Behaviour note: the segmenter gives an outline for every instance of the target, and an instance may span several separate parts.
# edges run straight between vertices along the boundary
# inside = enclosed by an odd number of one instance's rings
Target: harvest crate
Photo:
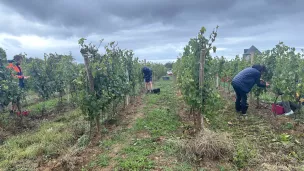
[[[162,80],[170,80],[170,77],[166,76],[161,77],[164,79]]]
[[[273,112],[278,115],[281,115],[285,113],[283,106],[278,105],[276,104],[272,104],[272,112]]]

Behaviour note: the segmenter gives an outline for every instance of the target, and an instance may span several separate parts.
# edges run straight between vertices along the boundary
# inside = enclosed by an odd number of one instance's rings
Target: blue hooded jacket
[[[147,77],[151,77],[152,75],[152,70],[151,69],[147,67],[143,67],[142,70],[142,71],[144,74],[145,79]]]
[[[246,68],[240,72],[233,78],[232,83],[233,86],[238,88],[242,90],[243,92],[248,93],[249,93],[255,84],[260,87],[266,87],[266,85],[260,82],[261,74],[262,67],[259,65],[253,65],[255,66]]]

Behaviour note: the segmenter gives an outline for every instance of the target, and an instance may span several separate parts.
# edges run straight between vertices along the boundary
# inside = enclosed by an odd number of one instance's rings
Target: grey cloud
[[[160,22],[166,25],[172,25],[182,27],[190,27],[186,24],[198,23],[199,26],[205,22],[208,23],[213,20],[217,20],[221,22],[228,20],[232,20],[234,25],[242,27],[254,24],[260,24],[277,19],[281,16],[286,14],[299,12],[304,2],[299,0],[285,4],[274,0],[258,1],[228,0],[215,0],[211,1],[203,0],[192,0],[188,1],[180,0],[157,0],[151,1],[133,0],[129,1],[119,0],[102,0],[104,1],[94,0],[83,1],[67,0],[63,1],[59,0],[46,1],[36,0],[18,1],[20,0],[3,0],[2,3],[11,8],[29,20],[35,21],[46,24],[65,27],[66,29],[77,28],[79,33],[87,34],[96,33],[111,33],[123,29],[128,29],[140,25],[156,22]]]
[[[21,47],[21,43],[17,40],[13,39],[5,38],[4,41],[3,41],[7,48],[8,47],[15,47],[20,48]]]
[[[297,34],[303,30],[304,26],[299,19],[303,18],[304,14],[302,8],[304,5],[304,0],[281,1],[275,0],[257,0],[253,1],[237,0],[156,0],[152,1],[136,0],[88,0],[84,1],[78,0],[53,0],[49,1],[35,0],[19,1],[21,0],[2,0],[0,3],[0,15],[7,16],[0,19],[6,26],[0,28],[0,33],[8,33],[16,35],[29,34],[60,39],[65,39],[71,37],[89,37],[95,41],[103,37],[107,41],[118,41],[122,48],[136,49],[140,49],[153,46],[160,46],[168,44],[179,44],[182,42],[187,43],[191,37],[195,37],[201,26],[205,26],[209,33],[216,25],[220,26],[218,33],[219,36],[215,44],[226,49],[217,54],[229,55],[242,53],[242,49],[250,47],[253,44],[262,49],[270,48],[280,41],[284,41],[289,43],[293,46],[304,47]],[[174,49],[164,49],[164,52],[155,52],[140,54],[151,59],[174,58],[178,55]],[[255,38],[233,43],[230,39],[224,39],[232,37],[240,38],[253,37]],[[79,49],[62,50],[65,51],[72,51],[79,56]],[[13,20],[19,15],[24,21],[18,20]],[[169,29],[158,30],[161,26]],[[152,31],[141,32],[148,29]],[[26,21],[30,21],[28,25]]]

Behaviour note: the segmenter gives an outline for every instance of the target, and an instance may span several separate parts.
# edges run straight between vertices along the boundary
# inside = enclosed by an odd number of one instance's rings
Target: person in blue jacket
[[[235,108],[237,112],[241,112],[245,117],[248,108],[247,97],[247,92],[248,94],[256,83],[258,87],[267,87],[270,85],[267,83],[265,83],[261,81],[261,77],[262,73],[266,71],[266,67],[262,65],[256,64],[251,67],[246,68],[240,72],[233,78],[232,83],[231,83],[233,87],[236,94],[236,97]]]
[[[142,68],[142,72],[144,75],[144,79],[146,84],[145,88],[146,86],[147,93],[152,92],[152,87],[153,89],[152,82],[152,69],[149,68],[145,66],[145,67]]]

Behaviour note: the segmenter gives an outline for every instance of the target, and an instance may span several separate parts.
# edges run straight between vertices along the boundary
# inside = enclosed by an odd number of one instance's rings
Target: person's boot
[[[14,111],[12,110],[10,110],[10,117],[13,117],[14,115]]]
[[[291,111],[284,114],[286,116],[288,116],[294,114],[293,110],[289,110]]]
[[[241,110],[243,111],[241,111],[243,116],[247,116],[247,112],[249,105],[247,103],[246,106],[241,106]]]
[[[235,108],[237,113],[240,113],[241,111],[241,104],[237,102],[235,102]]]

